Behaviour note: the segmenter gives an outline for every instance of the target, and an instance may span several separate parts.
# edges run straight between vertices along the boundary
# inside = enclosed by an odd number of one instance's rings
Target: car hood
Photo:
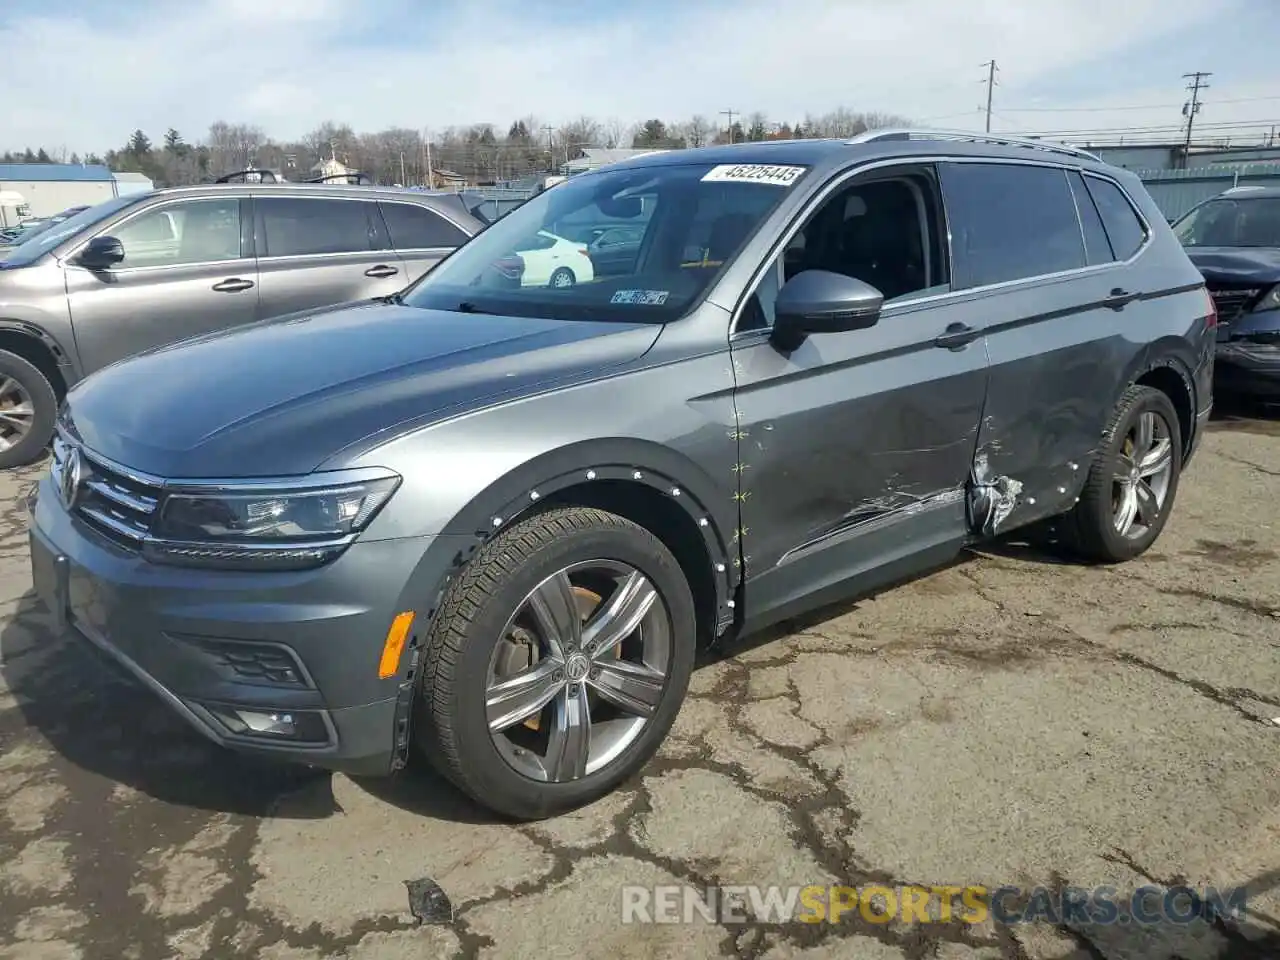
[[[78,384],[67,396],[66,417],[88,448],[135,470],[171,478],[281,476],[307,473],[346,447],[411,420],[421,425],[497,402],[580,380],[639,357],[653,345],[662,327],[656,325],[557,321],[428,310],[371,302],[289,316],[155,350],[105,368]]]
[[[1257,247],[1188,247],[1186,253],[1210,285],[1217,283],[1236,285],[1280,283],[1280,249]]]

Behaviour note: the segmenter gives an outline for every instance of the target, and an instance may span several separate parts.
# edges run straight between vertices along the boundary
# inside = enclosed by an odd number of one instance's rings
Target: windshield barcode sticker
[[[644,305],[664,305],[669,295],[669,291],[639,290],[619,290],[613,294],[609,303],[613,304]]]
[[[792,185],[808,168],[801,166],[786,166],[759,164],[732,164],[716,166],[701,179],[705,182],[734,182],[757,183],[786,187]]]

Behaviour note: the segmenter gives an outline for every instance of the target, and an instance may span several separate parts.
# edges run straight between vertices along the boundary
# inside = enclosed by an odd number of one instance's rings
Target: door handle
[[[365,271],[365,276],[373,278],[387,278],[396,275],[399,271],[395,268],[384,264],[375,266]]]
[[[1121,288],[1114,288],[1108,297],[1103,300],[1103,306],[1116,311],[1121,310],[1130,303],[1140,298],[1141,294],[1137,293],[1131,293]]]
[[[254,283],[248,280],[237,278],[231,278],[212,285],[212,289],[217,292],[226,292],[231,293],[244,291],[253,287]]]
[[[962,349],[981,335],[981,331],[965,324],[956,322],[948,325],[945,333],[935,338],[933,342],[936,347],[954,350]]]

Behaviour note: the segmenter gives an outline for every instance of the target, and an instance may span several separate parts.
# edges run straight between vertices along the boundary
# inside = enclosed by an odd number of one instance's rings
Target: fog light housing
[[[221,705],[206,705],[205,709],[230,733],[238,737],[302,743],[324,743],[328,741],[328,730],[320,714],[314,711],[254,709]]]

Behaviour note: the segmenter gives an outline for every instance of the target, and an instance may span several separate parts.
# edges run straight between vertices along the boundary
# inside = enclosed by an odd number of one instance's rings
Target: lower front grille
[[[54,486],[69,510],[98,532],[122,546],[137,549],[148,534],[159,503],[160,491],[157,486],[123,471],[59,436],[54,442],[51,476]]]

